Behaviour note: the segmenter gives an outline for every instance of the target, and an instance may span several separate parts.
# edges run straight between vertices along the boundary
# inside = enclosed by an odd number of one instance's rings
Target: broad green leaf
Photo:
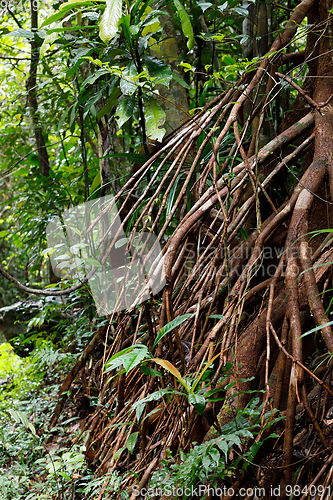
[[[154,98],[150,96],[143,96],[144,110],[144,114],[146,123],[147,133],[147,137],[153,140],[162,141],[167,130],[158,128],[165,123],[166,115],[164,111]]]
[[[162,328],[160,330],[154,342],[153,347],[154,348],[161,339],[167,334],[187,320],[189,318],[193,316],[195,314],[191,313],[193,314],[185,314],[178,317],[173,320],[167,324]]]
[[[213,314],[215,315],[210,315],[209,318],[212,319],[223,319],[225,318],[224,315],[220,314]]]
[[[132,36],[130,28],[130,14],[126,14],[128,15],[123,16],[119,24],[121,25],[125,38],[130,46],[132,45]]]
[[[188,402],[193,405],[194,405],[197,412],[198,413],[201,415],[202,415],[206,405],[206,401],[204,396],[202,395],[190,393],[188,397]]]
[[[217,440],[215,444],[217,445],[220,450],[224,453],[226,461],[228,458],[228,450],[229,452],[228,446],[226,442],[224,437],[220,438],[222,439]]]
[[[116,452],[114,457],[115,461],[119,458],[122,453],[126,448],[125,446],[123,447],[122,447]]]
[[[198,5],[202,10],[204,12],[213,5],[212,3],[208,2],[199,2]]]
[[[230,434],[231,435],[228,435],[229,446],[231,442],[232,443],[239,447],[241,450],[241,442],[239,436],[235,434]]]
[[[115,244],[115,248],[119,248],[127,244],[128,240],[128,238],[124,237],[126,238],[122,238],[118,240]]]
[[[147,347],[145,346],[142,347],[138,349],[136,348],[129,352],[125,357],[123,364],[126,374],[132,369],[139,365],[143,360],[149,356],[149,352]]]
[[[44,57],[47,51],[52,45],[59,36],[58,33],[54,32],[46,36],[41,47],[40,52],[40,56],[43,57]]]
[[[170,81],[173,77],[171,69],[165,62],[155,57],[147,55],[143,58],[148,70],[150,76],[157,78],[165,80],[160,83],[166,86],[169,86]]]
[[[18,37],[21,38],[21,37],[29,39],[33,39],[35,35],[35,33],[31,31],[20,28],[19,28],[14,31],[12,31],[10,32],[10,36]]]
[[[86,87],[87,85],[91,85],[95,83],[98,78],[107,74],[110,74],[109,70],[104,68],[98,70],[92,75],[87,78],[86,79],[83,83],[82,88]]]
[[[174,376],[175,376],[178,381],[182,384],[185,389],[189,392],[189,388],[186,382],[181,375],[178,369],[171,363],[167,360],[163,360],[158,358],[153,358],[152,361],[161,366],[168,371]]]
[[[102,264],[92,257],[85,259],[85,262],[93,266],[101,268],[102,266]]]
[[[106,8],[99,23],[100,30],[99,35],[102,41],[107,44],[117,33],[119,22],[121,18],[122,14],[122,0],[106,0]]]
[[[218,9],[221,11],[219,12],[224,12],[228,7],[228,1],[227,1],[222,4],[218,6]]]
[[[220,459],[220,455],[217,449],[216,448],[212,448],[214,449],[209,450],[209,454],[213,459],[216,463],[217,464],[219,463]]]
[[[93,3],[93,1],[89,0],[68,0],[68,1],[60,5],[59,10],[65,12],[75,7],[83,6],[89,4]],[[100,0],[95,0],[98,1],[102,1]]]
[[[137,439],[140,433],[138,432],[133,432],[128,438],[126,443],[126,447],[128,450],[131,455],[134,451]]]
[[[230,10],[233,12],[234,12],[239,15],[242,16],[246,17],[249,14],[247,9],[243,7],[235,7]]]
[[[125,68],[123,72],[124,78],[121,78],[120,82],[120,86],[121,92],[125,95],[131,95],[135,93],[138,87],[135,83],[132,83],[132,77],[137,77],[138,73],[134,63],[131,63],[130,65]]]
[[[89,195],[92,196],[93,193],[100,187],[101,183],[101,179],[100,172],[98,172],[98,173],[94,179],[91,186],[89,191]]]
[[[144,165],[143,164],[147,162],[148,157],[147,155],[143,155],[134,153],[115,153],[117,154],[112,154],[101,157],[104,158],[114,158],[112,157],[119,158],[126,158],[136,163]]]
[[[143,365],[139,367],[141,368],[140,369],[145,375],[163,377],[162,373],[159,372],[148,366]]]
[[[180,18],[182,29],[184,34],[188,39],[187,45],[189,50],[193,49],[194,41],[194,35],[192,25],[189,16],[181,2],[178,0],[173,0],[176,8],[178,12]]]
[[[210,456],[208,455],[204,455],[202,459],[202,464],[204,468],[208,472],[212,465],[212,460]]]
[[[117,120],[117,124],[118,128],[121,128],[123,124],[127,122],[129,118],[131,118],[133,115],[136,102],[136,98],[135,94],[131,95],[124,95],[117,107],[115,115],[118,119]]]
[[[142,344],[137,344],[125,349],[119,352],[110,358],[110,360],[106,364],[105,374],[121,366],[125,368],[124,363],[126,363],[127,356],[131,356],[130,357],[131,362],[136,356],[138,351],[142,351],[146,353],[146,357],[148,357],[148,350],[146,346]],[[130,353],[135,350],[134,356]]]
[[[181,86],[189,90],[191,90],[191,87],[181,78],[175,73],[173,73],[173,79],[177,81]]]

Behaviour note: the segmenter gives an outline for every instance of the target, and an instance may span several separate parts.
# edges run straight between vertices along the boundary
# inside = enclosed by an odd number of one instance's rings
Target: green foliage
[[[181,22],[182,29],[184,34],[188,39],[187,45],[189,50],[193,49],[194,43],[194,36],[193,29],[189,16],[181,2],[178,0],[173,0],[176,8],[178,12]]]
[[[1,379],[0,396],[0,498],[12,498],[16,500],[35,500],[42,499],[49,500],[56,495],[60,499],[66,499],[67,492],[81,489],[80,477],[87,474],[83,449],[78,445],[73,445],[70,449],[55,445],[49,451],[46,443],[49,436],[47,429],[50,413],[54,408],[58,386],[55,382],[61,371],[61,364],[64,360],[63,353],[56,352],[52,349],[44,347],[35,351],[33,357],[22,359],[13,354],[9,345],[4,344],[0,346],[0,375]],[[59,427],[54,430],[60,436],[65,434],[65,427]],[[45,371],[46,366],[53,371]],[[82,488],[87,484],[82,481]]]
[[[192,450],[187,453],[181,452],[177,461],[169,452],[168,457],[162,463],[162,468],[154,472],[149,487],[153,489],[161,488],[166,493],[180,487],[185,493],[185,496],[175,498],[187,499],[191,497],[191,493],[185,492],[200,485],[208,485],[216,488],[219,481],[228,480],[235,472],[240,465],[246,470],[265,440],[254,441],[259,431],[270,426],[279,419],[270,419],[270,414],[265,415],[265,425],[261,429],[260,418],[263,407],[259,402],[259,398],[253,398],[244,410],[239,410],[233,420],[221,428],[221,436],[199,445],[195,445]],[[230,453],[233,448],[237,458],[233,460],[230,457]]]
[[[162,106],[164,91],[177,83],[185,88],[191,114],[231,86],[241,74],[251,71],[258,65],[260,59],[242,60],[241,45],[246,39],[241,32],[242,22],[249,12],[237,1],[221,2],[177,0],[172,1],[70,0],[39,11],[39,29],[32,32],[28,10],[14,8],[16,19],[7,12],[3,13],[0,43],[2,58],[0,70],[0,91],[2,106],[0,133],[0,262],[21,281],[40,288],[49,285],[49,251],[46,247],[45,228],[54,216],[85,201],[87,195],[99,197],[102,189],[117,192],[125,183],[134,163],[143,164],[148,156],[140,151],[146,139],[162,141],[166,133],[166,114]],[[97,480],[84,464],[84,449],[70,440],[71,419],[60,423],[53,433],[63,442],[47,453],[44,447],[48,437],[47,424],[55,404],[60,380],[68,372],[95,332],[109,320],[98,318],[89,291],[84,289],[70,295],[67,302],[59,306],[43,303],[37,315],[28,324],[29,333],[16,340],[18,344],[35,346],[32,355],[23,360],[15,356],[8,344],[0,347],[0,497],[29,500],[80,497],[95,498],[108,478],[105,496],[114,491],[127,497],[120,487],[124,478],[117,470]],[[219,474],[228,479],[240,462],[245,467],[245,460],[251,461],[260,443],[246,444],[256,436],[260,410],[255,399],[229,426],[222,429],[222,437],[199,446],[181,456],[179,464],[166,462],[154,479],[180,485],[208,481],[214,482]],[[199,373],[182,375],[172,363],[153,357],[142,341],[114,356],[106,363],[106,372],[131,374],[136,368],[140,376],[162,378],[164,385],[135,404],[137,423],[149,417],[143,414],[147,403],[163,399],[169,403],[179,398],[202,415],[207,402],[214,401],[216,390],[208,390],[213,377],[214,357]],[[41,173],[33,121],[30,113],[26,83],[30,70],[31,41],[37,44],[40,58],[37,69],[38,124],[48,152],[50,171],[47,177]],[[165,235],[165,241],[172,234],[181,216],[173,208],[188,172],[188,165],[184,164],[167,196],[160,220],[163,224],[173,214]],[[162,17],[172,12],[180,52],[171,63],[162,51],[168,39],[162,27]],[[151,168],[152,192],[157,192],[161,180],[166,174],[171,182],[170,162],[158,160]],[[0,283],[0,303],[6,305],[26,296],[9,283]],[[235,137],[230,132],[221,143],[217,155],[217,175],[225,160],[235,161],[237,157],[227,158]],[[158,331],[153,347],[190,317],[184,314]],[[201,155],[197,170],[212,157],[212,147],[221,130],[219,124]],[[118,456],[125,450],[131,457],[140,439],[135,428]],[[148,192],[128,222],[130,230],[139,219],[141,210],[152,198]],[[101,163],[107,159],[111,178],[101,180]],[[101,130],[110,138],[109,146],[99,149]],[[148,183],[148,175],[134,195],[139,198]],[[184,211],[191,208],[191,185],[188,189]],[[162,190],[157,196],[155,209],[161,207],[165,194]],[[231,447],[239,454],[239,462],[229,460]],[[278,5],[275,14],[278,28],[283,9]],[[228,365],[220,378],[225,379],[231,371]],[[174,69],[175,65],[185,72],[180,77]],[[96,396],[90,396],[91,408],[96,404]],[[206,135],[202,134],[197,141],[198,149]],[[213,186],[213,177],[208,175],[207,186]],[[174,389],[174,378],[179,382],[178,389]],[[202,18],[208,30],[204,34]],[[231,177],[228,168],[224,175]]]
[[[219,356],[219,354],[212,358],[204,367],[201,372],[191,376],[182,376],[178,369],[169,361],[153,357],[145,345],[137,344],[136,345],[121,351],[110,358],[106,365],[105,374],[123,366],[123,370],[117,372],[114,376],[118,375],[125,372],[127,374],[136,367],[140,367],[141,371],[147,375],[162,377],[161,373],[145,365],[146,361],[151,361],[162,367],[174,377],[181,384],[181,390],[175,390],[172,386],[162,389],[156,391],[135,403],[131,409],[135,409],[138,423],[140,419],[146,404],[151,401],[156,401],[167,395],[178,395],[185,396],[189,404],[193,405],[197,413],[202,415],[208,401],[218,401],[221,399],[215,399],[214,394],[221,390],[208,390],[206,385],[209,385],[212,374],[212,370],[208,370]],[[193,314],[186,314],[173,320],[161,329],[154,343],[154,346],[162,339],[165,334],[171,331],[189,318]],[[231,365],[229,362],[223,371],[220,381],[230,375]],[[229,388],[233,386],[233,382],[226,387]],[[241,379],[240,382],[244,382],[248,380]]]
[[[165,335],[169,333],[177,327],[184,323],[188,318],[193,316],[193,314],[186,314],[178,317],[173,320],[166,325],[162,328],[160,330],[154,342],[153,347],[154,348],[158,343]]]

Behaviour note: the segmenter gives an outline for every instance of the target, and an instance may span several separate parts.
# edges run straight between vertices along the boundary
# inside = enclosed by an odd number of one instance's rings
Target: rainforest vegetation
[[[1,0],[0,60],[0,498],[6,500],[80,500],[170,498],[181,499],[332,498],[333,462],[332,307],[333,293],[333,3],[328,0],[92,0]]]

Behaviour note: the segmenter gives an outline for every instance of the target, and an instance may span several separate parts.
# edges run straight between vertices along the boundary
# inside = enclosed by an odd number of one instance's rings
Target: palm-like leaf
[[[99,35],[103,42],[108,43],[116,34],[118,29],[118,25],[122,14],[122,0],[106,0],[106,8],[100,20],[99,25],[100,28]]]

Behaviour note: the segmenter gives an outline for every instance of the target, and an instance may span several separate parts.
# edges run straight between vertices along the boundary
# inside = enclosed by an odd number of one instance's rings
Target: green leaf
[[[119,24],[122,26],[124,36],[130,47],[132,43],[132,36],[130,28],[130,14],[126,14],[128,15],[123,16]]]
[[[239,436],[238,436],[235,434],[230,434],[232,435],[228,435],[229,446],[231,442],[232,443],[239,447],[241,450],[241,442]]]
[[[119,458],[122,453],[126,448],[125,446],[123,447],[121,447],[115,454],[114,459],[115,461]]]
[[[117,154],[112,154],[101,157],[104,158],[113,158],[113,157],[117,158],[121,158],[123,157],[128,159],[136,163],[144,165],[143,164],[148,160],[148,156],[134,153],[115,153]]]
[[[173,73],[173,79],[177,81],[181,86],[189,90],[191,90],[191,87],[181,78],[175,73]]]
[[[224,437],[223,437],[217,441],[216,440],[216,444],[220,450],[224,453],[226,461],[228,458],[228,446],[226,442]]]
[[[129,118],[133,116],[134,109],[136,102],[136,98],[135,94],[131,95],[124,95],[117,107],[115,115],[118,119],[117,120],[117,124],[118,128],[121,128],[123,124],[127,122]]]
[[[213,314],[215,315],[210,315],[209,318],[212,319],[224,319],[225,317],[224,315],[220,314]]]
[[[310,334],[320,330],[325,327],[332,325],[333,325],[333,321],[331,321],[329,322],[324,324],[316,327],[306,332],[300,336],[298,340]]]
[[[162,377],[163,379],[163,375],[161,373],[154,369],[148,366],[144,365],[143,364],[140,368],[141,372],[145,374],[146,375],[151,376],[155,376]]]
[[[13,409],[9,408],[8,410],[13,419],[17,422],[15,423],[20,423],[36,437],[37,437],[36,430],[34,426],[29,422],[27,417],[25,413],[17,411]]]
[[[176,8],[178,12],[180,18],[182,29],[184,34],[188,39],[187,45],[189,50],[193,49],[194,43],[194,35],[193,30],[189,16],[184,7],[179,0],[173,0]]]
[[[34,32],[20,28],[19,28],[14,31],[12,31],[10,32],[10,36],[18,37],[21,38],[21,37],[29,39],[33,39],[35,34]]]
[[[210,456],[206,455],[202,457],[202,464],[204,468],[208,473],[208,471],[212,465],[212,461]]]
[[[128,238],[124,237],[126,238],[122,238],[118,240],[115,244],[115,248],[119,248],[127,244],[128,240]]]
[[[149,357],[149,353],[148,349],[145,345],[141,344],[137,344],[135,345],[123,350],[111,357],[109,361],[106,364],[105,374],[123,365],[127,373],[126,367],[130,369],[134,368],[135,364],[135,360],[140,360],[137,362],[141,362],[145,357]]]
[[[124,78],[121,78],[120,83],[120,88],[123,94],[127,95],[131,95],[135,93],[138,87],[135,83],[132,83],[132,77],[137,77],[138,73],[136,68],[134,62],[133,62],[124,69],[123,74]]]
[[[52,15],[46,19],[44,21],[41,25],[40,28],[42,28],[51,24],[63,18],[65,14],[65,13],[63,10]]]
[[[64,17],[66,13],[67,12],[71,10],[75,7],[87,6],[88,7],[95,3],[94,2],[93,0],[81,0],[83,1],[75,0],[76,1],[71,0],[70,2],[66,2],[60,5],[59,10],[58,12],[50,16],[46,19],[44,21],[41,25],[40,28],[42,28],[51,24],[58,21]],[[95,0],[98,1],[100,0]]]
[[[143,96],[144,110],[144,114],[146,122],[147,135],[150,139],[155,140],[161,142],[166,132],[165,129],[158,128],[165,123],[166,115],[164,111],[154,98],[150,96]]]
[[[191,314],[188,313],[180,316],[176,318],[167,324],[162,328],[160,330],[154,342],[153,347],[154,348],[161,339],[168,333],[186,321],[186,320],[194,315],[193,313]]]
[[[190,393],[188,397],[188,401],[189,403],[194,405],[196,411],[201,415],[203,414],[206,404],[205,396],[193,393]]]
[[[223,13],[228,7],[228,1],[227,1],[222,4],[218,6],[218,9],[221,10],[219,11]]]
[[[40,56],[43,57],[44,57],[47,51],[52,45],[59,37],[59,34],[55,32],[54,33],[48,34],[45,38],[40,49]]]
[[[171,69],[165,62],[155,57],[147,55],[143,58],[148,70],[150,77],[157,77],[164,80],[164,81],[160,83],[168,87],[171,80],[173,76]]]
[[[244,17],[248,16],[249,13],[247,9],[243,7],[235,7],[230,10],[233,12],[234,12],[239,15]]]
[[[101,78],[100,77],[110,73],[108,69],[103,68],[98,70],[92,75],[87,78],[86,79],[83,83],[82,88],[86,87],[87,85],[91,85],[95,83],[97,79]]]
[[[146,415],[143,420],[144,421],[152,415],[156,413],[160,412],[160,408],[156,408],[147,414]]]
[[[100,30],[99,35],[102,41],[107,44],[117,34],[119,22],[121,18],[122,14],[122,0],[106,0],[106,8],[99,23]]]
[[[92,196],[93,193],[100,187],[101,183],[100,171],[98,173],[94,179],[91,186],[89,191],[89,195]]]
[[[59,10],[65,12],[75,7],[78,7],[93,3],[95,3],[91,0],[69,0],[66,2],[61,4],[59,8]],[[98,1],[102,1],[100,0],[95,0]]]
[[[217,449],[215,448],[214,448],[209,451],[209,454],[213,459],[216,463],[217,464],[219,464],[220,459],[220,455]]]
[[[202,10],[204,12],[213,5],[212,3],[208,2],[198,2],[198,5]]]
[[[132,369],[139,365],[143,360],[149,356],[149,352],[147,347],[145,346],[142,347],[138,349],[136,348],[129,352],[126,356],[123,362],[123,365],[127,375],[131,369]]]
[[[14,419],[16,423],[21,423],[21,420],[17,411],[13,409],[9,408],[8,411],[13,419]]]
[[[128,450],[131,455],[134,451],[137,439],[140,433],[138,432],[134,432],[127,438],[126,447]]]

